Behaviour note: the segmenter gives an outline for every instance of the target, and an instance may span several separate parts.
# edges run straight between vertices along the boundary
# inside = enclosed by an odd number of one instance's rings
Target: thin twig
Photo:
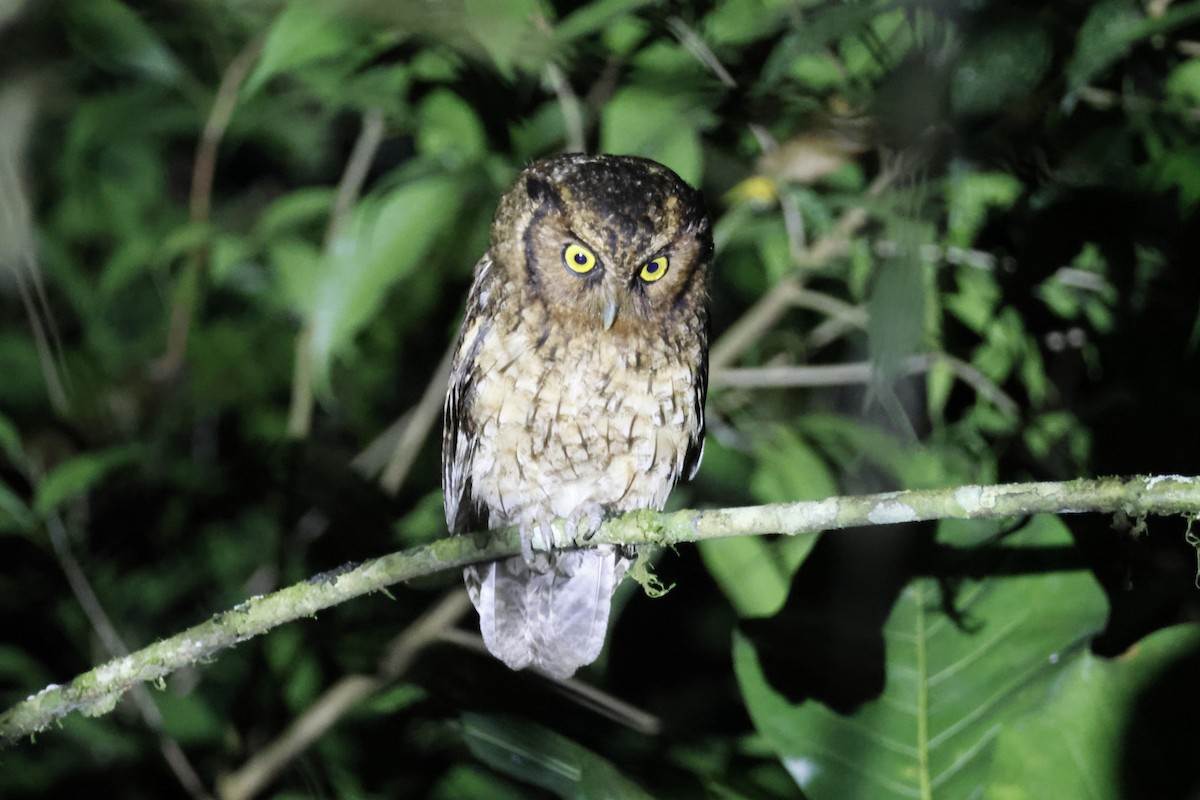
[[[1194,515],[1200,513],[1200,477],[1172,476],[1084,479],[1058,483],[1032,483],[906,491],[751,507],[665,513],[640,510],[606,521],[587,542],[572,542],[565,532],[568,522],[556,520],[552,526],[564,547],[607,544],[671,546],[708,539],[760,534],[811,535],[821,531],[942,519],[992,519],[1043,513],[1121,513],[1131,515]],[[73,710],[98,715],[112,709],[121,694],[140,682],[157,680],[179,668],[210,661],[219,651],[288,622],[312,616],[323,609],[412,578],[512,556],[520,552],[519,530],[512,527],[483,533],[451,536],[416,548],[383,556],[348,570],[327,574],[247,601],[196,626],[78,676],[66,686],[51,685],[0,714],[0,742],[10,742],[40,732]]]
[[[386,130],[384,117],[381,109],[373,108],[364,113],[360,133],[356,140],[338,185],[330,220],[326,233],[325,245],[327,252],[331,249],[337,236],[341,233],[359,196]]]
[[[820,387],[871,383],[874,373],[874,364],[866,361],[832,365],[789,365],[760,367],[726,368],[710,374],[713,386],[748,389],[779,388]],[[957,377],[1008,416],[1017,416],[1020,408],[1014,400],[972,365],[954,357],[939,353],[911,355],[905,362],[905,373],[910,375],[928,371],[936,364],[945,365]]]
[[[225,70],[199,140],[194,160],[189,198],[189,220],[194,223],[206,223],[210,218],[213,186],[219,147],[231,120],[241,86],[262,50],[263,38],[258,37],[247,44]],[[199,292],[199,284],[205,260],[206,246],[199,246],[190,252],[179,280],[170,316],[165,353],[151,366],[151,373],[162,379],[168,379],[176,374],[183,362]]]
[[[0,87],[0,272],[7,267],[14,280],[28,319],[49,399],[55,411],[65,417],[69,407],[69,374],[65,366],[61,340],[53,312],[47,296],[38,258],[24,155],[37,117],[38,103],[43,87],[39,78],[27,77],[11,81]]]
[[[438,420],[444,402],[455,346],[454,342],[448,347],[418,403],[412,410],[407,423],[397,441],[380,481],[381,486],[391,495],[395,495],[406,478],[422,445],[434,423]]]
[[[575,677],[559,680],[550,677],[535,666],[528,671],[539,673],[554,690],[580,705],[591,710],[604,717],[645,735],[658,735],[662,730],[662,722],[660,718]],[[439,636],[440,640],[485,656],[491,657],[481,636],[456,628],[444,630]]]
[[[567,142],[567,152],[586,152],[586,142],[585,123],[582,104],[560,67],[552,61],[546,63],[546,76],[557,98],[563,119]]]
[[[382,141],[385,128],[383,114],[379,109],[372,109],[363,114],[362,127],[340,179],[325,238],[325,251],[328,258],[356,202],[376,153]],[[312,384],[313,374],[311,359],[311,326],[307,322],[297,336],[294,357],[293,379],[287,430],[289,437],[296,439],[306,438],[311,428],[314,400]]]
[[[792,305],[792,299],[802,287],[802,274],[793,274],[782,280],[764,295],[715,342],[710,352],[710,370],[717,371],[731,365],[761,338]],[[865,223],[867,216],[864,209],[857,207],[845,210],[833,228],[814,243],[799,263],[810,268],[819,268],[841,252],[855,232]],[[900,176],[896,170],[887,170],[879,174],[867,190],[868,196],[879,196]]]
[[[50,514],[46,520],[46,530],[58,562],[77,601],[106,651],[113,657],[128,657],[129,650],[102,605],[70,545],[70,538],[65,526],[57,514]],[[133,701],[147,727],[157,734],[160,752],[178,781],[190,797],[200,800],[210,800],[210,796],[195,769],[177,742],[165,733],[163,715],[143,683],[131,687]]]
[[[222,800],[248,800],[256,795],[293,759],[321,737],[352,708],[376,692],[394,682],[407,671],[419,653],[432,643],[438,640],[446,629],[452,628],[470,607],[465,592],[460,588],[448,593],[388,645],[376,675],[352,674],[343,676],[292,722],[280,737],[259,751],[237,771],[219,780],[218,795]]]
[[[667,21],[667,27],[693,56],[720,80],[722,84],[729,88],[736,88],[737,84],[733,77],[703,40],[678,16],[672,16]]]

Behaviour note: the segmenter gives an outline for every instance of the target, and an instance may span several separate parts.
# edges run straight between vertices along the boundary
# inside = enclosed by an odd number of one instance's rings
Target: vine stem
[[[671,512],[637,511],[606,521],[587,544],[672,545],[714,538],[767,534],[814,535],[820,531],[941,519],[1001,518],[1039,513],[1120,513],[1134,518],[1149,515],[1200,515],[1200,477],[1170,476],[1110,478],[905,491],[749,507]],[[156,681],[182,667],[210,660],[217,652],[289,622],[396,583],[474,563],[512,556],[521,551],[516,527],[451,537],[323,574],[267,595],[252,598],[195,626],[124,657],[107,662],[63,685],[51,685],[0,714],[0,744],[37,733],[74,710],[94,717],[110,710],[122,694],[141,681]],[[564,546],[576,545],[564,537],[562,520],[554,524]]]

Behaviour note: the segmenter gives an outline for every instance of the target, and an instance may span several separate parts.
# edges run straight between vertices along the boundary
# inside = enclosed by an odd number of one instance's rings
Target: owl
[[[490,247],[477,264],[454,357],[445,406],[443,473],[446,521],[452,533],[519,525],[523,555],[465,568],[465,579],[488,650],[514,670],[534,666],[561,680],[597,658],[605,640],[612,595],[635,554],[630,549],[608,546],[555,550],[548,522],[563,517],[576,538],[593,535],[605,517],[634,509],[661,509],[677,480],[694,476],[703,452],[708,338],[707,282],[713,251],[711,224],[700,194],[663,165],[638,157],[570,154],[538,162],[524,170],[501,200],[491,230]]]

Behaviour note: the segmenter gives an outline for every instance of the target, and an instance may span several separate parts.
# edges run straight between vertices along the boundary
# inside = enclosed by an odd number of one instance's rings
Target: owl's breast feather
[[[483,344],[477,356],[477,375],[472,413],[479,436],[472,468],[472,485],[476,498],[492,510],[493,517],[512,522],[568,515],[592,503],[613,510],[661,508],[682,470],[684,454],[700,423],[687,399],[694,393],[693,376],[683,363],[645,345],[635,350],[614,337],[593,342],[582,336],[567,340],[552,336],[520,342],[520,331],[512,331]]]

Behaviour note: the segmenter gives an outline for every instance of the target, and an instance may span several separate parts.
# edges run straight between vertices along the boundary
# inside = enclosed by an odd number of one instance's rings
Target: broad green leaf
[[[10,465],[20,468],[24,467],[26,460],[20,432],[8,416],[0,412],[0,450],[7,458]]]
[[[44,516],[66,501],[87,492],[113,470],[137,459],[144,451],[137,444],[99,451],[84,453],[69,459],[55,467],[37,486],[32,509],[40,516]]]
[[[167,84],[175,83],[183,73],[180,62],[152,29],[131,8],[117,0],[69,0],[61,6],[68,38],[77,50],[104,68],[120,72],[131,72],[152,80]]]
[[[906,358],[923,349],[926,301],[923,265],[914,246],[902,244],[900,253],[881,262],[868,303],[868,347],[872,369],[872,382],[874,391],[890,391],[889,382],[904,373]],[[902,233],[899,239],[911,238]]]
[[[826,52],[817,54],[802,54],[791,61],[788,71],[789,76],[813,91],[827,91],[844,86],[846,82],[846,75],[836,60]]]
[[[450,767],[427,796],[432,800],[527,800],[528,794],[523,788],[519,788],[497,777],[495,773],[481,765],[472,763],[459,763]]]
[[[1144,15],[1139,6],[1130,0],[1105,0],[1092,7],[1077,36],[1076,49],[1066,66],[1067,84],[1072,91],[1098,77],[1115,62],[1125,56],[1133,44],[1146,37],[1166,32],[1200,18],[1200,2],[1175,3],[1162,14],[1151,16]],[[1073,96],[1068,99],[1068,107],[1074,100]]]
[[[432,176],[410,182],[384,196],[362,201],[341,233],[336,236],[327,256],[323,259],[310,303],[311,358],[316,387],[327,390],[328,374],[333,358],[345,348],[376,312],[392,286],[423,264],[432,244],[448,230],[458,212],[460,188],[454,179],[442,176]]]
[[[1105,0],[1093,6],[1078,33],[1075,52],[1066,66],[1066,75],[1069,87],[1074,89],[1089,82],[1114,62],[1123,56],[1130,46],[1143,32],[1142,25],[1144,18],[1137,5],[1129,0]]]
[[[795,705],[767,683],[752,643],[738,636],[734,644],[735,671],[752,720],[810,800],[833,798],[977,798],[986,789],[998,732],[1046,700],[1057,679],[1084,655],[1086,641],[1105,623],[1105,597],[1090,574],[1082,571],[1044,572],[1035,555],[1071,546],[1070,536],[1059,519],[1042,514],[999,546],[987,545],[974,551],[986,571],[1005,573],[1001,577],[964,580],[948,599],[935,579],[917,578],[901,593],[884,628],[887,683],[882,695],[850,715],[839,715],[814,700]],[[980,526],[959,523],[941,525],[941,544],[961,548],[972,546],[981,536]],[[944,600],[954,606],[955,619],[944,613]],[[1021,556],[1035,556],[1033,565]]]
[[[14,645],[0,644],[0,682],[7,686],[16,686],[33,687],[45,684],[51,676],[47,672],[45,667],[22,648]]]
[[[639,800],[650,797],[608,761],[561,735],[523,720],[479,714],[463,714],[462,719],[464,738],[468,747],[476,757],[505,774],[545,789],[562,798],[597,799],[603,798]]]
[[[1160,630],[1133,646],[1127,653],[1115,659],[1103,659],[1085,651],[1065,669],[1044,705],[1004,726],[997,739],[990,784],[984,800],[1037,800],[1048,797],[1085,797],[1091,800],[1119,800],[1130,796],[1131,773],[1165,776],[1179,769],[1179,758],[1192,756],[1195,740],[1197,704],[1194,689],[1195,664],[1200,651],[1200,626],[1191,624]],[[1133,732],[1141,697],[1173,667],[1189,669],[1175,685],[1186,692],[1174,702],[1174,723],[1164,727]],[[1137,763],[1132,771],[1123,762],[1123,758]]]
[[[1200,105],[1200,58],[1194,57],[1174,68],[1165,81],[1165,89],[1169,95],[1192,105]]]
[[[1186,145],[1169,151],[1153,163],[1146,166],[1143,172],[1151,186],[1160,191],[1178,190],[1179,204],[1183,213],[1189,213],[1200,201],[1200,147]]]
[[[825,413],[810,413],[798,423],[799,430],[841,471],[855,470],[864,462],[884,470],[892,476],[895,485],[905,488],[924,488],[950,485],[962,478],[961,474],[950,473],[936,451],[926,446],[917,446],[876,425],[841,414]],[[815,497],[801,499],[819,499]]]
[[[705,540],[698,543],[698,549],[707,570],[720,587],[739,616],[744,618],[765,617],[775,614],[785,601],[791,584],[791,573],[787,572],[776,543],[756,536]],[[803,542],[807,552],[814,545],[817,537],[806,535],[789,537],[788,541]]]
[[[164,691],[154,693],[154,701],[162,713],[164,733],[182,744],[195,743],[218,742],[225,729],[226,722],[221,714],[214,710],[211,699],[204,693],[198,691],[180,694],[169,685]]]
[[[553,54],[553,34],[548,25],[542,23],[546,16],[546,8],[540,0],[510,0],[500,3],[489,0],[463,0],[461,24],[472,39],[472,44],[481,48],[491,60],[494,67],[507,79],[514,80],[518,72],[538,73]]]
[[[11,489],[6,483],[0,482],[0,534],[11,533],[29,533],[33,531],[36,525],[36,519],[26,502]]]
[[[776,613],[785,601],[794,575],[817,541],[816,535],[772,538],[742,537],[700,541],[697,546],[706,567],[741,617],[764,617]],[[757,468],[750,481],[750,488],[756,500],[763,503],[783,502],[824,498],[836,494],[836,485],[828,467],[807,441],[786,428],[778,428],[759,442]]]
[[[318,222],[323,226],[334,202],[335,192],[331,187],[305,187],[289,192],[275,200],[261,212],[254,225],[254,236],[261,241],[270,242],[283,235],[294,233],[298,230]]]
[[[487,153],[487,139],[483,125],[476,111],[459,95],[447,89],[436,89],[421,102],[418,112],[420,121],[415,134],[418,151],[439,161],[448,168],[453,169],[482,158]]]
[[[750,489],[757,501],[767,503],[822,499],[836,494],[836,484],[828,466],[813,449],[810,443],[794,431],[778,425],[756,443],[757,468],[750,480]]]
[[[1015,177],[1004,173],[988,172],[974,172],[963,170],[956,173],[952,179],[946,182],[948,205],[948,242],[961,247],[971,246],[989,211],[996,209],[1009,209],[1023,190],[1023,184]]]
[[[644,6],[652,4],[656,0],[596,0],[581,6],[572,12],[555,26],[554,31],[556,38],[561,42],[569,42],[580,37],[594,34],[612,22],[621,20],[633,14]]]
[[[864,28],[848,29],[839,43],[838,49],[841,59],[850,75],[861,80],[874,81],[884,75],[890,64],[901,62],[914,43],[912,27],[904,10],[884,8],[872,3],[851,4],[838,4],[849,9],[859,9],[870,14],[870,20]],[[871,46],[870,41],[887,43],[887,52],[882,54],[879,45]],[[847,16],[853,18],[853,11]]]
[[[712,114],[699,100],[685,92],[674,92],[632,85],[619,90],[601,110],[600,151],[609,153],[637,155],[653,159],[669,167],[690,184],[697,185],[702,177],[702,156],[698,134],[708,123]]]
[[[342,17],[327,10],[322,4],[313,2],[295,2],[283,5],[283,10],[271,25],[258,60],[245,83],[242,92],[243,98],[249,98],[273,77],[304,65],[342,54],[350,50],[355,40]]]
[[[730,47],[744,45],[775,32],[790,9],[788,4],[774,0],[722,0],[703,19],[701,28],[706,40],[717,46]]]

